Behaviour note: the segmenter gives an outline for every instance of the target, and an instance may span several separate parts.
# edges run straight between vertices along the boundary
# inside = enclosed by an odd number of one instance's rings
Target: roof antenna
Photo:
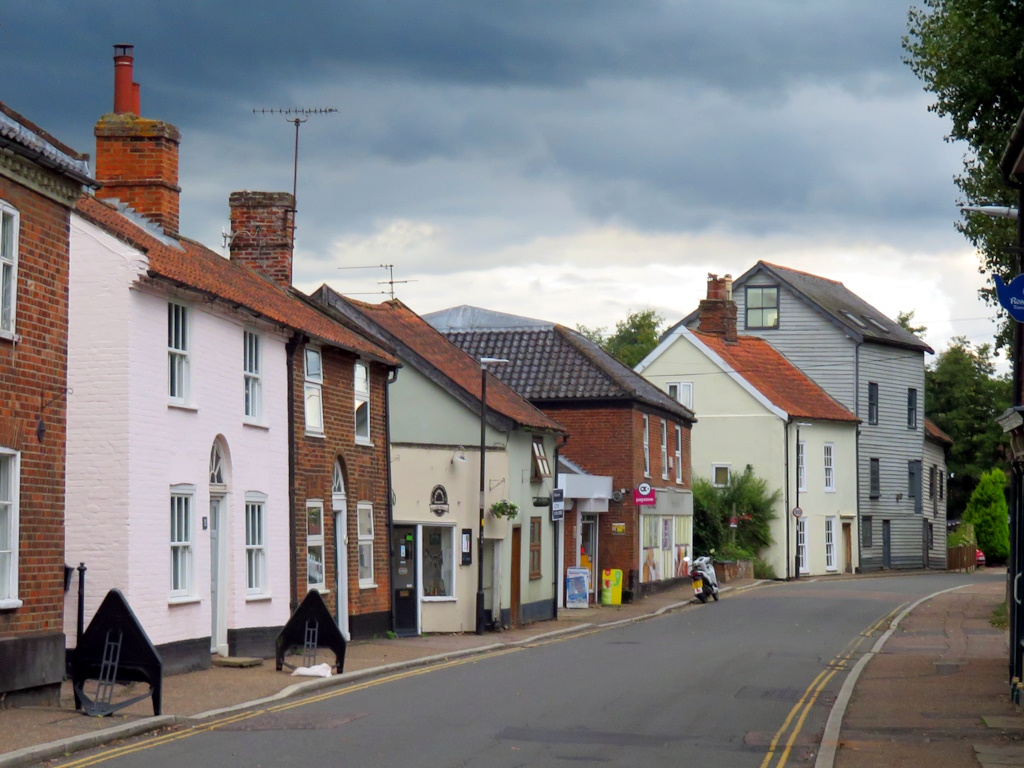
[[[269,108],[252,109],[253,114],[260,114],[283,115],[287,121],[293,123],[295,127],[295,140],[293,170],[293,198],[292,221],[290,229],[291,233],[291,245],[294,249],[295,229],[295,216],[297,212],[297,167],[300,125],[308,120],[310,116],[336,113],[338,109],[331,107],[326,108],[315,108],[307,109],[293,108],[283,109]]]
[[[377,284],[382,285],[389,285],[389,290],[385,291],[358,292],[345,295],[373,295],[389,293],[391,301],[395,299],[394,285],[399,284],[406,284],[412,282],[417,282],[417,280],[395,280],[393,276],[394,264],[382,264],[378,265],[356,266],[337,267],[339,269],[387,269],[389,273],[389,279],[385,281],[378,281]]]

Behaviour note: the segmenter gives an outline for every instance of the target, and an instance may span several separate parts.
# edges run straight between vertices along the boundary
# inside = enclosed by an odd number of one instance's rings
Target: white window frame
[[[377,586],[374,580],[374,535],[373,504],[369,502],[357,502],[357,529],[359,584],[361,588],[371,588]],[[367,512],[370,525],[369,531],[364,530],[363,523],[363,515]],[[368,565],[368,572],[364,571],[363,565],[364,557]]]
[[[303,353],[304,375],[304,393],[305,433],[320,436],[324,436],[323,397],[323,386],[324,382],[322,349],[306,347]],[[310,355],[314,355],[319,364],[319,371],[310,371]]]
[[[447,572],[451,583],[446,585],[448,594],[442,595],[431,595],[426,593],[431,585],[427,584],[425,571],[423,577],[422,598],[423,602],[455,602],[457,598],[456,586],[458,570],[456,558],[458,553],[457,528],[453,525],[424,524],[420,528],[420,560],[425,570],[426,566],[426,557],[427,537],[430,530],[440,529],[443,535],[447,537],[449,545],[448,550],[451,562],[441,564],[440,572],[443,577]],[[443,543],[441,551],[443,558],[445,551]]]
[[[180,302],[168,301],[168,341],[167,345],[168,357],[168,396],[170,404],[179,405],[188,405],[190,396],[191,307]]]
[[[245,496],[245,535],[246,595],[266,595],[269,590],[266,525],[266,509],[267,495],[256,492],[247,492]]]
[[[824,491],[827,493],[836,493],[835,476],[835,444],[827,441],[823,446],[823,467]]]
[[[539,482],[545,478],[551,477],[551,473],[550,462],[546,454],[543,437],[534,435],[532,440],[531,482]]]
[[[675,469],[675,480],[677,484],[683,483],[682,448],[682,426],[676,423]]]
[[[689,409],[693,409],[693,382],[669,382],[667,385],[667,391],[670,397]]]
[[[661,473],[662,479],[666,480],[669,478],[668,463],[668,435],[667,420],[661,419]]]
[[[368,363],[361,361],[356,361],[354,365],[354,426],[355,442],[360,444],[369,445],[371,441],[370,378],[370,368]],[[357,415],[360,408],[365,406],[366,416],[365,433],[360,433]],[[365,381],[365,390],[360,387],[361,381]],[[365,372],[364,376],[360,376],[360,370]]]
[[[0,561],[0,568],[4,568],[6,574],[0,574],[0,584],[6,581],[8,586],[0,592],[0,609],[8,610],[20,608],[23,604],[19,597],[19,512],[20,490],[20,452],[6,447],[0,447],[0,462],[8,465],[9,488],[0,487],[0,514],[8,515],[8,541],[0,540],[0,556],[5,556],[6,564]]]
[[[244,417],[246,422],[258,424],[262,418],[262,338],[254,331],[244,330],[243,335],[243,374],[244,396]]]
[[[20,216],[18,210],[4,201],[0,199],[0,338],[15,339],[16,333],[17,292],[19,258]]]
[[[322,593],[326,592],[326,572],[327,568],[326,557],[326,550],[324,532],[325,523],[324,514],[325,505],[322,499],[307,499],[306,504],[306,567],[307,572],[306,591],[316,589]],[[322,571],[319,579],[310,579],[310,565],[317,561],[311,555],[311,549],[319,547],[321,557],[319,561]],[[319,511],[320,525],[320,533],[310,535],[309,530],[309,516],[311,508]]]
[[[711,475],[711,482],[714,487],[726,487],[731,480],[731,464],[716,463],[718,464],[712,464]],[[716,480],[716,476],[719,469],[724,469],[726,472],[726,483],[718,483]]]
[[[646,414],[643,415],[643,445],[644,467],[644,477],[651,478],[650,469],[649,427],[649,416]]]
[[[809,489],[807,488],[806,455],[806,441],[799,441],[797,444],[797,477],[798,491],[805,492]]]
[[[797,553],[799,557],[799,573],[809,573],[807,530],[807,517],[802,517],[798,519],[796,528],[797,546]]]
[[[168,581],[169,595],[172,600],[191,598],[195,593],[195,558],[194,554],[195,538],[195,512],[194,508],[195,486],[187,485],[177,485],[170,488],[170,527],[169,546],[170,552]],[[181,578],[175,583],[175,560],[179,563],[179,571]]]
[[[826,571],[837,571],[836,532],[836,519],[833,515],[825,518],[825,563]]]

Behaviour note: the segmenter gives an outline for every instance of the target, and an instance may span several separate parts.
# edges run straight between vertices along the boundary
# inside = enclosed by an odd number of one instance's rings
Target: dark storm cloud
[[[226,218],[226,193],[237,188],[291,189],[293,128],[279,118],[252,115],[252,107],[336,106],[340,113],[307,122],[301,133],[299,201],[303,243],[323,253],[340,232],[369,232],[387,219],[432,220],[459,232],[465,243],[508,242],[595,223],[658,231],[727,227],[738,232],[839,230],[863,236],[890,230],[911,241],[910,226],[948,226],[951,168],[938,124],[928,124],[918,85],[899,58],[907,7],[891,0],[685,2],[549,0],[502,2],[382,0],[290,4],[257,0],[242,4],[194,0],[167,4],[96,0],[86,3],[8,0],[0,14],[0,59],[5,73],[0,98],[75,147],[92,152],[92,124],[112,103],[112,43],[134,43],[144,114],[174,122],[182,131],[183,220],[209,243]]]

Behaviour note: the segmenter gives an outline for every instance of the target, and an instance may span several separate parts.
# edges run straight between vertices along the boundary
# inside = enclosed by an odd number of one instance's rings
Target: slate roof
[[[935,442],[949,446],[953,445],[953,439],[942,430],[933,422],[929,419],[925,417],[925,436]]]
[[[486,356],[509,359],[512,364],[493,367],[494,374],[531,402],[556,402],[618,400],[630,400],[660,409],[692,423],[697,420],[692,412],[577,332],[557,324],[538,321],[524,325],[515,323],[525,318],[461,306],[458,313],[451,310],[428,314],[424,318],[475,359]],[[479,324],[473,327],[458,327],[451,319],[461,316]]]
[[[79,153],[62,143],[0,101],[0,147],[6,147],[20,155],[62,174],[86,186],[94,188],[101,186],[90,175],[88,156]]]
[[[859,342],[875,343],[934,353],[933,349],[919,338],[886,316],[848,289],[840,282],[759,260],[756,265],[733,282],[734,291],[756,274],[764,272],[780,283],[785,285],[798,297],[838,326],[852,338]],[[699,313],[694,311],[666,332],[662,339],[681,325],[690,325]]]
[[[856,423],[860,420],[845,407],[830,396],[766,341],[757,337],[739,336],[735,344],[727,344],[721,336],[694,331],[693,335],[715,353],[739,375],[765,396],[768,400],[794,418]]]
[[[296,291],[279,286],[249,267],[226,258],[198,243],[184,238],[159,237],[108,202],[84,195],[75,207],[78,214],[110,234],[144,253],[148,260],[148,273],[151,278],[160,279],[224,301],[233,307],[242,307],[279,325],[302,332],[314,339],[389,365],[397,365],[398,361],[387,348],[330,319],[307,302],[304,296]]]
[[[399,300],[372,304],[348,298],[323,285],[313,296],[315,300],[342,313],[348,321],[358,322],[362,319],[376,326],[368,329],[371,333],[384,334],[384,338],[405,363],[415,368],[478,411],[481,394],[481,365]],[[499,413],[519,425],[535,430],[566,432],[566,428],[536,408],[507,385],[492,375],[488,380],[487,399],[488,409]]]

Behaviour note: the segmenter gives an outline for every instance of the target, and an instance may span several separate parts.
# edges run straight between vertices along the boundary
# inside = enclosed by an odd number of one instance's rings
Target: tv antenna
[[[339,270],[356,269],[387,269],[389,274],[389,279],[385,281],[378,281],[377,284],[390,286],[388,290],[365,292],[357,292],[346,295],[368,295],[389,294],[391,301],[395,299],[394,285],[399,284],[405,284],[413,282],[417,282],[417,280],[395,280],[393,274],[394,264],[380,264],[378,265],[356,266],[337,267]]]
[[[279,109],[275,108],[253,108],[253,114],[283,115],[287,121],[293,123],[295,127],[295,138],[293,168],[293,201],[291,233],[292,246],[294,246],[295,228],[295,217],[297,210],[297,169],[299,138],[299,127],[313,115],[333,114],[339,111],[335,107],[313,108],[308,109],[294,108]]]

